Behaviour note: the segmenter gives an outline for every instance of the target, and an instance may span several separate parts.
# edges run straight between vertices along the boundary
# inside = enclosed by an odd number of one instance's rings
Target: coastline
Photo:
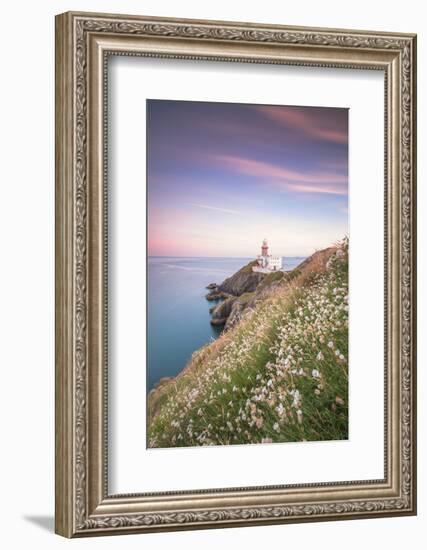
[[[252,260],[247,257],[181,257],[157,256],[148,258],[147,300],[148,298],[147,337],[147,394],[159,383],[161,379],[177,375],[191,359],[192,354],[201,347],[218,338],[223,328],[221,324],[215,325],[210,323],[211,317],[209,310],[220,302],[209,302],[204,298],[208,291],[205,287],[214,282],[219,284]],[[285,258],[285,264],[291,266],[299,262],[301,258]]]
[[[273,284],[260,287],[247,303],[239,320],[227,330],[223,330],[215,341],[206,344],[194,352],[185,366],[176,376],[163,380],[148,394],[148,446],[155,447],[261,442],[266,433],[272,441],[296,441],[306,438],[310,440],[345,439],[347,435],[347,390],[346,365],[347,328],[343,326],[337,347],[339,368],[343,371],[342,379],[332,379],[334,386],[332,393],[326,397],[330,401],[325,414],[338,414],[334,431],[316,435],[308,420],[298,417],[299,408],[294,409],[290,402],[289,419],[285,423],[278,417],[275,423],[271,421],[277,413],[265,415],[250,398],[256,386],[249,393],[249,400],[244,397],[256,378],[264,379],[266,370],[273,368],[270,358],[274,347],[265,340],[268,334],[276,334],[277,321],[288,311],[292,311],[296,300],[307,300],[313,291],[313,281],[320,277],[330,287],[329,278],[335,275],[331,267],[331,258],[346,265],[347,258],[339,259],[342,253],[341,248],[331,247],[314,254]],[[255,406],[257,412],[251,416],[252,407],[243,414],[245,420],[236,425],[222,413],[220,421],[214,413],[221,402],[223,408],[230,391],[234,397],[222,411],[232,408],[236,398],[241,402],[240,410]],[[300,391],[305,396],[306,384],[325,398],[327,393],[316,377],[317,369],[307,367],[296,371],[303,373],[298,383],[302,385]],[[318,343],[318,356],[327,357],[329,351],[324,349],[325,344]],[[325,375],[332,376],[336,367],[324,366]],[[237,430],[249,419],[245,436]],[[341,276],[343,289],[347,286],[347,274]],[[248,358],[240,352],[250,345]],[[340,315],[345,325],[347,313],[340,310]],[[298,376],[290,372],[283,372],[283,377]],[[221,396],[212,389],[222,387]],[[316,394],[304,398],[308,404]],[[182,421],[186,422],[186,433],[182,432]],[[247,372],[250,383],[241,378]],[[272,343],[277,340],[277,336],[268,336]],[[277,396],[272,395],[271,399],[277,404]],[[195,429],[201,422],[204,430]],[[226,380],[235,380],[234,386]],[[270,391],[266,385],[264,391]]]

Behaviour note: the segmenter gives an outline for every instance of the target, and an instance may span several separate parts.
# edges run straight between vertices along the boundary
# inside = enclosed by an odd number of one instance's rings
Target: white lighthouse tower
[[[268,242],[266,238],[264,238],[262,243],[261,250],[261,255],[257,256],[258,267],[253,268],[254,271],[262,271],[264,272],[277,271],[282,269],[282,257],[278,256],[274,256],[269,254],[269,249]]]

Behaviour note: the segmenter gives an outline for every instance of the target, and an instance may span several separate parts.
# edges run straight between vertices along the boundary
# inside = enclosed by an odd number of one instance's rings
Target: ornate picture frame
[[[315,521],[407,515],[416,514],[416,105],[416,36],[409,34],[275,26],[228,22],[202,21],[70,12],[56,16],[56,511],[56,533],[69,537]],[[106,61],[110,55],[226,61],[379,70],[385,73],[385,130],[384,151],[386,200],[385,219],[386,334],[384,479],[323,483],[141,494],[111,495],[108,490],[107,368],[106,212],[107,90]]]

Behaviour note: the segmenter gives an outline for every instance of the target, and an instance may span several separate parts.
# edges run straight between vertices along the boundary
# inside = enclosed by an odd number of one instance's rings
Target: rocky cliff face
[[[252,261],[230,277],[223,281],[219,286],[219,290],[228,294],[235,296],[239,296],[246,292],[251,292],[255,290],[260,282],[267,276],[263,273],[254,273],[251,268],[257,265],[257,261]]]
[[[256,292],[246,293],[240,297],[234,299],[230,313],[226,320],[224,327],[224,330],[228,330],[234,326],[242,319],[244,312],[251,308],[255,306],[256,302],[255,298]]]
[[[211,325],[225,325],[232,311],[234,303],[237,298],[233,296],[230,296],[220,303],[213,308],[211,314],[212,314],[211,321]]]
[[[215,325],[222,326],[227,330],[236,324],[242,317],[245,310],[255,307],[256,303],[267,295],[275,285],[279,284],[284,277],[284,273],[280,271],[267,274],[265,273],[253,272],[252,268],[257,265],[257,261],[252,261],[219,285],[212,284],[208,286],[209,292],[206,298],[211,301],[215,301],[224,300],[211,309],[211,324]]]

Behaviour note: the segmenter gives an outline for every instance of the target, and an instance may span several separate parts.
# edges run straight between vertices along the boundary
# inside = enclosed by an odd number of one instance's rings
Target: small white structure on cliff
[[[278,271],[282,269],[282,257],[278,256],[270,255],[269,250],[267,239],[264,239],[262,245],[261,250],[261,254],[257,256],[258,268],[257,266],[253,267],[253,271],[260,272],[265,272]]]

